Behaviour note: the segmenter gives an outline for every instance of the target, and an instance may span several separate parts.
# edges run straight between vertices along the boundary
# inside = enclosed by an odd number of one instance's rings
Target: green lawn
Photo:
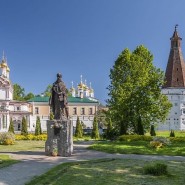
[[[14,160],[12,159],[7,155],[0,155],[0,168],[6,167],[16,163],[20,161],[17,160]]]
[[[170,185],[168,184],[175,185],[184,185],[185,181],[184,170],[185,172],[185,162],[179,162],[167,161],[169,162],[162,161],[162,163],[166,163],[168,166],[168,170],[169,174],[165,176],[161,176],[143,175],[143,166],[147,163],[148,165],[152,161],[135,160],[123,159],[99,159],[101,160],[96,160],[81,162],[65,163],[53,168],[46,173],[40,176],[36,177],[30,182],[26,184],[29,185],[70,185],[102,185],[106,184],[111,185]]]
[[[170,131],[156,131],[156,136],[158,136],[169,137],[170,135]],[[175,135],[175,137],[185,137],[185,131],[174,131]],[[150,133],[146,133],[146,135],[150,136]]]
[[[45,141],[35,141],[23,140],[19,140],[21,141],[17,141],[16,140],[15,145],[0,145],[0,152],[10,152],[25,151],[43,151],[45,147]]]
[[[101,151],[109,153],[131,154],[148,154],[153,155],[151,154],[160,155],[181,156],[185,156],[185,142],[177,142],[173,143],[169,146],[167,146],[163,148],[157,150],[150,147],[149,142],[150,141],[134,141],[130,142],[124,141],[119,142],[119,141],[112,142],[108,141],[105,141],[101,142],[97,142],[90,146],[89,149]]]

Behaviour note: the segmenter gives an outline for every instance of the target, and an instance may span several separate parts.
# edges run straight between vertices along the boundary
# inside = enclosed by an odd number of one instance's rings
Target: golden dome
[[[10,69],[7,65],[7,70],[6,68],[7,72],[10,72]]]
[[[7,63],[3,60],[2,59],[1,68],[6,67],[7,67]]]

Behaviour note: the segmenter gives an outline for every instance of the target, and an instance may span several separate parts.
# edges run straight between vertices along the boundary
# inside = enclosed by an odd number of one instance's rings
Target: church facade
[[[3,132],[8,131],[10,120],[11,118],[14,124],[14,129],[16,130],[20,130],[22,125],[21,124],[21,123],[23,116],[27,119],[28,125],[28,130],[31,126],[30,124],[31,116],[30,105],[28,102],[16,101],[13,100],[13,86],[11,82],[9,77],[10,71],[6,60],[3,53],[3,55],[2,60],[0,64],[0,132]]]
[[[173,35],[170,40],[171,40],[171,45],[169,57],[166,69],[165,76],[165,83],[162,89],[162,93],[166,95],[167,96],[169,101],[172,103],[172,107],[167,118],[165,122],[160,124],[159,125],[157,129],[160,130],[185,130],[185,63],[183,57],[181,46],[181,39],[177,31],[177,25],[173,34]]]
[[[12,119],[14,126],[14,131],[20,131],[22,127],[22,118],[25,117],[27,121],[27,127],[29,132],[35,132],[36,121],[38,116],[40,117],[42,130],[46,132],[46,124],[49,119],[50,114],[49,97],[38,96],[31,99],[28,102],[13,100],[13,86],[10,80],[9,73],[10,75],[10,70],[8,66],[7,62],[3,54],[2,60],[0,64],[0,132],[7,132],[9,128],[10,120]],[[91,86],[89,88],[86,83],[87,82],[82,83],[82,75],[81,80],[76,89],[72,86],[70,89],[71,96],[68,97],[68,101],[69,115],[70,119],[72,122],[74,127],[76,127],[76,121],[78,116],[81,122],[82,121],[85,127],[91,129],[93,124],[94,116],[95,116],[99,106],[99,101],[94,98],[94,91]]]

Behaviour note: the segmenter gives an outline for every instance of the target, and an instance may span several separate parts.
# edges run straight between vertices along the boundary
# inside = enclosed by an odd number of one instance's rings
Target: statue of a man
[[[62,117],[64,117],[68,118],[68,114],[67,99],[67,90],[65,85],[63,81],[62,80],[62,76],[59,72],[57,75],[57,79],[53,84],[51,91],[51,96],[49,102],[51,108],[54,115],[54,119],[62,119]]]

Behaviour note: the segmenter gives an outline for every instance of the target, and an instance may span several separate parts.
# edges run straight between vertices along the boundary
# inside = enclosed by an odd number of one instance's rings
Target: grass
[[[0,155],[0,168],[3,168],[9,166],[18,162],[20,161],[12,159],[7,155]]]
[[[0,151],[3,152],[11,152],[26,151],[41,151],[41,150],[43,151],[45,147],[45,141],[35,141],[23,140],[19,140],[21,141],[16,141],[14,145],[0,145]]]
[[[74,162],[61,164],[51,169],[46,173],[40,176],[36,177],[25,185],[61,185],[59,184],[66,185],[102,185],[106,184],[113,185],[149,185],[147,184],[154,185],[167,185],[171,184],[178,185],[184,185],[185,181],[184,170],[185,172],[185,162],[179,162],[167,161],[169,162],[162,161],[163,164],[167,163],[168,167],[168,175],[159,176],[145,175],[143,168],[146,163],[150,163],[150,161],[137,160],[123,159],[100,159],[98,160],[93,160],[81,162]]]
[[[156,131],[156,136],[158,136],[169,137],[170,135],[170,131]],[[185,137],[185,131],[174,131],[175,135],[175,137]],[[146,133],[147,136],[150,136],[150,133]]]
[[[169,146],[167,146],[158,150],[151,148],[148,141],[134,141],[130,142],[124,141],[120,142],[118,141],[112,142],[108,141],[104,141],[102,142],[97,142],[90,146],[89,149],[101,151],[109,153],[131,154],[135,154],[152,155],[161,155],[180,156],[185,156],[185,142],[177,142],[173,143]]]

